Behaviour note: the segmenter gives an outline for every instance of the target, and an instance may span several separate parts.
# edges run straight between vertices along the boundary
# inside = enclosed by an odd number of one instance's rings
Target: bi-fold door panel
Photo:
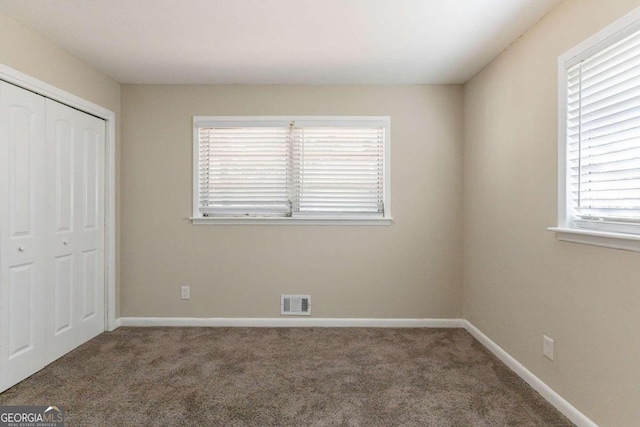
[[[47,204],[52,209],[47,217],[47,229],[50,235],[48,252],[49,260],[53,267],[52,275],[53,283],[47,289],[47,300],[52,303],[47,305],[47,317],[51,321],[46,325],[47,353],[47,363],[54,360],[70,351],[77,346],[78,327],[77,308],[80,302],[78,295],[79,285],[78,281],[77,230],[76,220],[79,204],[77,199],[78,189],[78,138],[77,111],[47,98],[46,105],[46,123],[47,183]]]
[[[105,242],[104,238],[105,228],[104,205],[105,121],[86,114],[79,113],[79,127],[80,131],[79,142],[82,165],[79,183],[81,194],[78,198],[80,215],[78,219],[80,262],[79,272],[81,291],[79,341],[84,342],[94,337],[104,331],[104,289],[105,275],[104,248]]]
[[[0,81],[0,284],[0,364],[1,369],[0,388],[5,389],[42,368],[45,363],[45,288],[49,278],[47,272],[45,215],[45,155],[44,151],[45,137],[45,98]]]
[[[104,328],[104,202],[104,121],[51,100],[47,100],[47,148],[49,155],[48,190],[49,206],[55,206],[55,215],[50,216],[48,227],[52,234],[50,255],[54,266],[55,285],[49,289],[48,299],[55,302],[48,306],[48,318],[53,320],[46,331],[49,351],[47,362],[52,361],[102,332]]]

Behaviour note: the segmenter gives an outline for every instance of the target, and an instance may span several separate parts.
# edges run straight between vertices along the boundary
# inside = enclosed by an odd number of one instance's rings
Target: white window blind
[[[384,212],[384,128],[378,127],[356,128],[322,127],[293,128],[293,215],[321,215],[325,214],[342,215],[360,214],[382,217]]]
[[[273,117],[229,118],[202,117],[194,119],[194,161],[197,166],[194,171],[194,218],[212,217],[243,218],[288,217],[296,219],[388,219],[388,118],[354,118],[350,119],[305,117],[300,120],[295,118]]]
[[[199,189],[200,211],[205,214],[215,216],[240,216],[244,215],[267,216],[285,216],[290,214],[290,204],[289,189],[290,185],[289,160],[289,127],[241,127],[237,128],[199,128]]]
[[[568,202],[577,221],[640,222],[640,32],[637,32],[567,68],[567,156]]]

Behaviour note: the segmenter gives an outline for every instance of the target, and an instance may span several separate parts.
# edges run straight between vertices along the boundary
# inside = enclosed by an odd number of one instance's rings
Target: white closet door
[[[52,361],[72,350],[77,346],[78,326],[77,313],[80,302],[79,291],[78,258],[77,254],[79,246],[76,219],[78,210],[77,183],[79,176],[78,134],[77,111],[47,98],[46,105],[46,119],[47,195],[47,205],[49,209],[46,226],[49,236],[49,248],[47,253],[52,267],[51,282],[47,288],[47,311],[46,316],[49,321],[46,325],[47,351],[47,362]]]
[[[79,263],[78,276],[80,280],[80,303],[78,307],[79,331],[80,344],[96,336],[105,330],[104,298],[105,290],[105,257],[104,250],[105,218],[104,193],[105,135],[106,129],[104,121],[88,114],[79,112],[78,121],[80,133],[78,141],[79,175],[76,188],[79,194],[76,201],[79,214],[76,219],[78,234]]]
[[[0,388],[5,389],[42,368],[45,363],[45,294],[46,282],[50,280],[47,267],[45,218],[46,214],[45,195],[45,98],[0,81],[0,284],[0,365]]]
[[[47,122],[47,188],[48,206],[55,209],[48,217],[47,229],[50,234],[48,253],[52,267],[52,282],[47,289],[47,300],[53,302],[47,306],[47,317],[50,321],[47,326],[47,364],[104,331],[104,147],[105,126],[104,121],[51,100],[47,100],[46,110]]]

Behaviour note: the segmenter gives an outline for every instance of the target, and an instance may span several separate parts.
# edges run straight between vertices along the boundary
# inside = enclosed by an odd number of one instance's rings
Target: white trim
[[[478,329],[471,322],[464,320],[464,328],[476,339],[497,357],[515,373],[525,381],[535,390],[571,421],[579,427],[599,427],[595,423],[566,400],[514,358]]]
[[[388,328],[463,328],[463,319],[401,319],[347,318],[179,318],[157,317],[122,317],[117,320],[121,326],[140,327],[158,326],[173,327],[365,327]]]
[[[201,124],[197,122],[202,118],[194,115],[192,125],[192,168],[191,172],[192,176],[192,215],[191,220],[195,220],[196,214],[199,218],[203,218],[199,210],[199,198],[198,191],[200,183],[199,180],[199,174],[197,171],[199,167],[199,133],[198,128]],[[191,221],[194,225],[195,222]]]
[[[390,116],[194,116],[193,121],[194,127],[214,127],[221,126],[221,122],[228,126],[274,126],[283,125],[288,128],[290,121],[306,122],[323,123],[326,127],[328,123],[335,123],[336,121],[359,122],[364,122],[371,126],[371,122],[377,123],[382,127],[389,126]]]
[[[578,219],[573,221],[575,225],[575,228],[618,234],[625,236],[634,236],[632,235],[640,236],[640,222],[634,222],[608,221],[605,219]]]
[[[578,243],[611,248],[640,252],[640,235],[636,234],[627,234],[593,230],[562,227],[549,227],[548,230],[555,232],[558,240],[567,242]]]
[[[107,121],[107,134],[106,138],[107,144],[106,150],[105,185],[105,240],[106,244],[105,253],[106,258],[105,263],[105,278],[106,282],[105,287],[106,296],[105,301],[106,305],[105,309],[106,317],[106,330],[111,331],[117,328],[116,321],[116,221],[116,154],[115,131],[115,113],[111,113],[110,117]]]
[[[116,275],[115,270],[115,133],[115,113],[111,111],[40,80],[36,79],[6,65],[0,64],[0,79],[46,97],[105,120],[107,133],[105,137],[106,146],[105,159],[105,283],[105,328],[110,331],[117,328],[115,313],[115,307],[116,303],[115,292]]]
[[[191,217],[192,225],[285,225],[289,226],[294,225],[355,225],[373,226],[392,225],[392,218],[373,218],[369,219],[363,218],[319,218],[315,217],[303,218],[278,217],[266,218],[239,218],[209,217]]]
[[[558,226],[566,227],[569,215],[568,210],[566,186],[568,181],[568,171],[566,162],[567,156],[566,124],[567,110],[567,86],[565,62],[561,57],[558,58],[558,96],[558,118],[557,122],[558,128],[558,185],[557,189],[558,201]]]

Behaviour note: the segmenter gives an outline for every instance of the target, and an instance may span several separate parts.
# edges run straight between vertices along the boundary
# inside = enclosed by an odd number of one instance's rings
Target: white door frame
[[[102,107],[7,66],[0,64],[0,79],[33,92],[106,120],[106,132],[105,141],[106,145],[105,160],[105,299],[105,330],[112,331],[118,327],[116,319],[116,281],[115,258],[115,135],[115,113]]]

